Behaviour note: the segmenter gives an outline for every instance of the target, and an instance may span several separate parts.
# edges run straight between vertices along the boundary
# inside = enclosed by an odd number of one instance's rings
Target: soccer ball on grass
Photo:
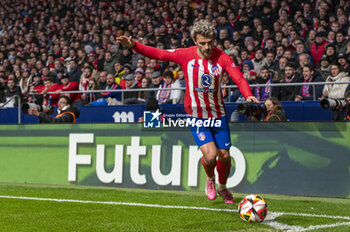
[[[265,200],[260,196],[258,195],[248,195],[243,198],[240,202],[238,207],[238,211],[240,216],[244,221],[249,222],[262,222],[265,218],[267,214],[267,204]]]

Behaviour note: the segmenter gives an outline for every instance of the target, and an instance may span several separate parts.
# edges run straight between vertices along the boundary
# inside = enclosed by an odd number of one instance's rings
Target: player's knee
[[[223,160],[230,159],[230,154],[228,150],[226,149],[219,149],[218,154],[219,152],[219,158]]]
[[[205,163],[209,165],[213,165],[216,161],[216,154],[217,156],[216,152],[208,152],[205,154],[203,154],[204,159]]]

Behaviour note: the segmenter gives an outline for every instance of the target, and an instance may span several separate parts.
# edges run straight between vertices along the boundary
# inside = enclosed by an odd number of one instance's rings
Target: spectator
[[[250,70],[254,70],[254,66],[251,60],[249,59],[247,59],[243,61],[241,68],[241,72],[244,73],[249,73]]]
[[[121,64],[124,65],[127,63],[130,63],[132,56],[132,52],[130,48],[125,47],[124,49],[123,47],[122,53],[117,58],[118,62],[119,60]],[[107,69],[106,71],[108,72]]]
[[[55,78],[54,82],[56,83],[60,83],[59,80],[60,82],[58,75],[58,73],[63,73],[66,71],[63,68],[62,61],[59,59],[55,59],[54,64],[54,68]]]
[[[5,102],[6,98],[5,100],[5,91],[6,85],[5,78],[4,76],[0,76],[0,103],[1,103]]]
[[[20,87],[16,85],[16,83],[14,79],[9,79],[7,83],[7,87],[4,92],[4,97],[5,95],[6,101],[7,101],[14,96],[18,96],[22,101],[22,96],[21,89]],[[16,98],[9,102],[7,106],[9,107],[14,106],[18,106],[18,102],[19,102],[18,98]]]
[[[271,98],[267,98],[264,103],[266,110],[266,116],[264,116],[263,121],[266,122],[283,122],[287,121],[287,119],[284,111],[280,102],[277,98],[273,97],[269,97]]]
[[[152,74],[152,82],[150,86],[150,88],[159,88],[162,84],[163,86],[163,80],[160,72],[157,71]],[[155,91],[149,91],[149,92],[147,96],[147,100],[151,97],[156,97],[156,95]]]
[[[98,54],[97,61],[97,67],[98,71],[102,71],[104,70],[105,54],[105,49],[102,47],[98,47],[97,50],[98,48],[98,53],[96,49],[97,56]]]
[[[79,68],[82,68],[87,61],[88,60],[86,52],[84,49],[79,48],[77,52],[77,64]]]
[[[134,91],[129,91],[131,92],[124,92],[123,101],[124,104],[137,104],[138,102],[137,97],[138,99],[138,92]],[[137,86],[138,83],[133,74],[128,74],[125,78],[125,89],[131,90],[132,89],[136,89],[140,88]]]
[[[345,53],[349,61],[350,59],[350,40],[348,40],[346,44],[346,52]],[[350,26],[348,27],[350,28]],[[350,29],[349,30],[350,33]]]
[[[120,72],[121,78],[120,83],[119,81],[119,85],[120,85],[122,89],[125,89],[125,80],[126,76],[132,73],[132,66],[128,63],[124,65],[122,72]]]
[[[145,78],[147,78],[151,83],[152,79],[152,74],[154,73],[154,69],[149,67],[148,66],[145,70]]]
[[[331,64],[336,62],[337,60],[337,56],[335,48],[335,45],[331,43],[328,43],[326,46],[325,54],[326,54]]]
[[[149,87],[151,83],[152,82],[148,79],[144,77],[143,77],[141,81],[141,85],[140,88],[145,89],[149,88]],[[146,102],[146,100],[148,93],[147,91],[139,91],[138,94],[138,100],[141,102]]]
[[[231,39],[229,37],[229,33],[227,28],[222,28],[219,30],[218,37],[218,43],[223,45],[225,40],[227,39]]]
[[[280,58],[283,57],[285,51],[285,47],[282,45],[278,45],[276,48],[276,56],[275,60],[278,61],[279,61]]]
[[[334,84],[330,85],[325,85],[323,91],[323,98],[327,97],[333,99],[343,99],[345,91],[348,85],[340,84]],[[326,80],[326,82],[337,82],[350,81],[350,77],[349,76],[342,68],[340,64],[336,63],[337,64],[331,64],[331,73]]]
[[[271,51],[268,51],[266,55],[265,62],[265,66],[269,68],[268,69],[275,71],[278,70],[278,67],[275,61],[275,53]]]
[[[179,101],[181,97],[182,91],[180,90],[165,90],[167,89],[178,88],[182,87],[176,83],[174,83],[174,77],[173,72],[169,71],[166,71],[164,74],[164,81],[159,87],[160,90],[157,93],[157,99],[159,104],[177,104]]]
[[[141,57],[137,59],[137,60],[136,68],[134,69],[140,68],[144,70],[145,68],[145,58],[143,57]]]
[[[328,79],[327,78],[330,74],[330,63],[328,59],[327,55],[322,55],[321,59],[320,60],[320,66],[317,70],[321,75],[324,80]]]
[[[308,33],[307,38],[305,44],[306,49],[311,51],[312,44],[315,42],[316,36],[316,31],[314,30],[310,30]]]
[[[319,99],[322,95],[323,87],[325,86],[321,85],[315,85],[314,87],[310,85],[304,85],[300,87],[298,95],[295,96],[295,101],[311,100],[315,100]],[[323,82],[324,80],[318,72],[314,70],[314,67],[310,64],[306,64],[303,68],[302,76],[302,80],[304,83],[319,82]]]
[[[310,51],[306,50],[306,48],[302,40],[299,39],[295,41],[296,52],[295,53],[294,58],[298,60],[299,61],[301,54],[302,54],[306,53],[305,54],[309,55],[308,58],[308,63],[314,65],[315,62],[314,61],[313,57],[311,55]]]
[[[346,38],[344,34],[344,32],[340,31],[339,30],[336,34],[336,40],[335,45],[337,53],[345,53],[346,51],[346,46],[347,42]]]
[[[346,92],[344,98],[347,104],[346,104],[344,121],[350,121],[350,87],[349,89],[350,85],[349,84],[349,87],[348,87]]]
[[[256,73],[260,73],[261,68],[264,66],[264,59],[263,50],[261,49],[257,49],[255,52],[254,56],[256,57],[252,60],[253,66],[254,64],[254,69]]]
[[[44,86],[40,86],[35,87],[36,92],[38,93],[42,93],[43,95],[43,106],[47,106],[51,105],[53,106],[57,106],[58,101],[59,97],[59,94],[46,94],[49,92],[57,92],[55,91],[59,90],[59,85],[58,83],[54,83],[51,77],[50,79],[49,77],[44,80]]]
[[[28,90],[28,86],[30,77],[29,69],[27,67],[24,71],[23,69],[22,75],[19,81],[19,86],[21,89],[22,94],[26,94],[27,90]]]
[[[88,66],[83,69],[83,73],[80,78],[79,89],[80,90],[82,91],[87,90],[88,83],[91,78],[92,80],[92,72],[93,72],[91,67]]]
[[[114,72],[115,80],[117,84],[120,84],[121,79],[122,81],[123,71],[123,65],[118,61],[117,61],[113,64]],[[105,70],[104,72],[106,72]]]
[[[323,90],[323,94],[322,98],[339,99],[344,99],[344,95],[346,90],[348,86],[347,84],[337,84],[334,82],[339,82],[350,81],[350,78],[348,74],[342,70],[342,68],[339,63],[338,65],[337,63],[331,65],[331,72],[330,76],[326,79],[326,82],[331,82],[336,84],[326,85],[325,85]],[[343,113],[341,109],[333,109],[333,113],[332,118],[335,121],[339,121],[343,120]]]
[[[137,86],[140,87],[141,87],[141,82],[144,77],[144,70],[142,68],[138,68],[135,70],[135,74],[134,76],[137,83]]]
[[[87,61],[92,68],[93,66],[93,69],[98,70],[98,64],[97,55],[95,51],[90,51],[88,54],[88,61]]]
[[[233,81],[226,72],[224,72],[222,77],[222,81],[221,86],[225,86],[234,85],[234,82]],[[222,94],[222,98],[223,98],[225,102],[229,102],[230,100],[230,89],[228,88],[221,88]]]
[[[125,63],[127,64],[124,64],[122,74],[122,79],[126,77],[127,75],[132,73],[132,67],[129,63]]]
[[[78,100],[73,104],[78,105],[86,105],[94,101],[97,101],[100,97],[101,99],[101,94],[97,92],[93,92],[95,93],[85,93],[81,94],[81,99]],[[90,79],[89,82],[87,89],[88,91],[91,90],[100,90],[99,86],[96,80],[94,79]]]
[[[121,89],[121,88],[116,82],[115,84],[115,79],[113,75],[114,74],[108,74],[106,78],[106,84],[107,84],[105,89],[106,91],[111,90]],[[120,102],[121,100],[121,92],[102,92],[101,95],[101,97],[107,99],[105,98],[110,98],[115,99],[115,100]]]
[[[62,85],[55,91],[58,93],[64,92],[67,91],[77,91],[79,90],[79,86],[78,82],[74,81],[70,81],[70,76],[69,78],[68,74],[64,73],[61,78],[61,81]],[[69,97],[73,103],[81,98],[81,94],[77,93],[62,93],[61,96],[64,95]]]
[[[98,85],[99,89],[105,89],[107,84],[106,82],[107,72],[105,71],[101,71],[103,72],[100,72],[99,76],[99,80]]]
[[[273,77],[273,73],[266,67],[264,66],[261,70],[260,74],[259,75],[256,79],[256,83],[259,84],[272,84]],[[266,87],[255,87],[253,92],[255,97],[260,101],[264,101],[266,99],[271,96],[272,90],[273,87],[269,86],[264,86]]]
[[[299,91],[299,86],[284,86],[282,87],[275,87],[274,90],[273,95],[282,101],[294,101],[295,99],[295,95],[297,95]],[[295,67],[293,63],[289,62],[286,64],[285,71],[285,79],[280,83],[298,83],[302,81],[302,80],[298,73],[295,72]]]
[[[114,74],[114,69],[113,67],[115,60],[114,60],[112,55],[111,52],[107,51],[105,54],[105,58],[103,70],[105,71],[109,74]]]
[[[321,57],[325,52],[325,47],[328,42],[325,40],[325,36],[326,36],[324,32],[317,32],[316,34],[316,38],[314,43],[312,44],[311,49],[311,54],[313,57],[315,61],[315,65],[317,66]]]
[[[304,71],[302,71],[304,66],[308,64],[311,64],[310,59],[310,55],[306,53],[301,53],[298,58],[300,59],[298,59],[299,61],[299,66],[297,70],[298,73],[302,73]]]
[[[67,68],[68,74],[70,78],[70,81],[74,81],[78,83],[80,82],[80,78],[82,74],[82,72],[78,67],[76,61],[74,59],[70,59],[70,61],[68,61],[69,65]]]
[[[78,109],[74,106],[73,106],[70,98],[66,96],[62,96],[59,98],[58,107],[58,115],[54,118],[49,117],[46,113],[40,112],[39,112],[37,108],[31,108],[27,111],[30,115],[34,115],[38,117],[40,121],[40,123],[75,123],[77,118],[81,115]]]
[[[274,76],[274,80],[272,80],[276,83],[278,83],[283,82],[283,81],[285,78],[285,69],[287,62],[288,61],[286,57],[281,57],[279,60],[279,67],[278,72],[277,70]]]
[[[37,94],[37,87],[40,86],[39,88],[41,88],[45,85],[44,84],[39,73],[34,73],[29,80],[28,85],[28,92],[27,101],[33,103],[35,103],[39,105],[42,105],[43,101],[43,97],[41,94]]]
[[[264,51],[266,55],[269,52],[273,52],[271,53],[275,54],[275,49],[276,51],[275,44],[275,40],[272,38],[268,38],[266,41],[265,47]]]
[[[348,74],[350,74],[350,68],[349,63],[345,54],[343,53],[339,53],[338,57],[337,58],[338,63],[341,65],[342,69],[343,70]]]
[[[178,76],[176,80],[175,79],[176,85],[177,85],[184,88],[186,87],[185,79],[184,78],[184,74],[182,69],[181,68],[178,72]],[[185,90],[180,91],[182,92],[181,97],[178,103],[179,104],[183,104],[184,102],[184,100]],[[229,79],[231,80],[230,77]]]

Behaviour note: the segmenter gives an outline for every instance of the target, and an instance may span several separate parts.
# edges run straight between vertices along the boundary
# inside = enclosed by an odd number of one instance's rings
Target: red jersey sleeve
[[[246,79],[245,79],[240,71],[236,66],[233,61],[226,53],[222,52],[221,56],[221,60],[220,62],[223,66],[224,70],[228,73],[232,80],[235,82],[243,96],[246,98],[253,95],[250,88],[248,83]]]
[[[135,51],[140,54],[148,57],[154,59],[165,61],[170,61],[178,63],[181,63],[181,60],[184,58],[180,55],[179,57],[179,51],[182,49],[176,49],[168,50],[160,49],[153,47],[141,44],[142,43],[135,42],[135,45],[131,48]]]

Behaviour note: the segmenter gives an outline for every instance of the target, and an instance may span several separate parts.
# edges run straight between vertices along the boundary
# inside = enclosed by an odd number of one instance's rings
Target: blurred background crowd
[[[165,1],[153,0],[121,0],[117,1],[77,0],[41,0],[1,0],[0,8],[0,102],[4,103],[8,99],[15,95],[21,96],[22,101],[45,105],[51,104],[56,106],[59,98],[66,91],[104,90],[98,93],[80,93],[68,94],[76,105],[111,105],[144,103],[149,97],[156,97],[159,104],[174,104],[183,102],[183,90],[172,91],[168,89],[184,87],[184,78],[182,70],[176,63],[159,61],[142,56],[116,43],[116,37],[122,35],[131,36],[141,43],[164,49],[170,49],[193,46],[194,44],[190,36],[191,27],[195,21],[204,19],[213,23],[217,29],[215,46],[229,54],[250,84],[328,82],[349,81],[350,35],[350,1],[340,0],[315,0],[311,1],[295,0],[194,0],[169,0]],[[349,88],[348,85],[318,85],[314,88],[308,85],[283,87],[257,87],[252,89],[255,96],[262,101],[271,96],[281,101],[300,101],[327,98],[343,99]],[[243,100],[237,89],[223,89],[224,101],[239,102]],[[223,86],[235,84],[225,72],[222,82]],[[130,92],[109,92],[114,89],[137,89]],[[159,88],[159,91],[143,92],[140,88]]]

